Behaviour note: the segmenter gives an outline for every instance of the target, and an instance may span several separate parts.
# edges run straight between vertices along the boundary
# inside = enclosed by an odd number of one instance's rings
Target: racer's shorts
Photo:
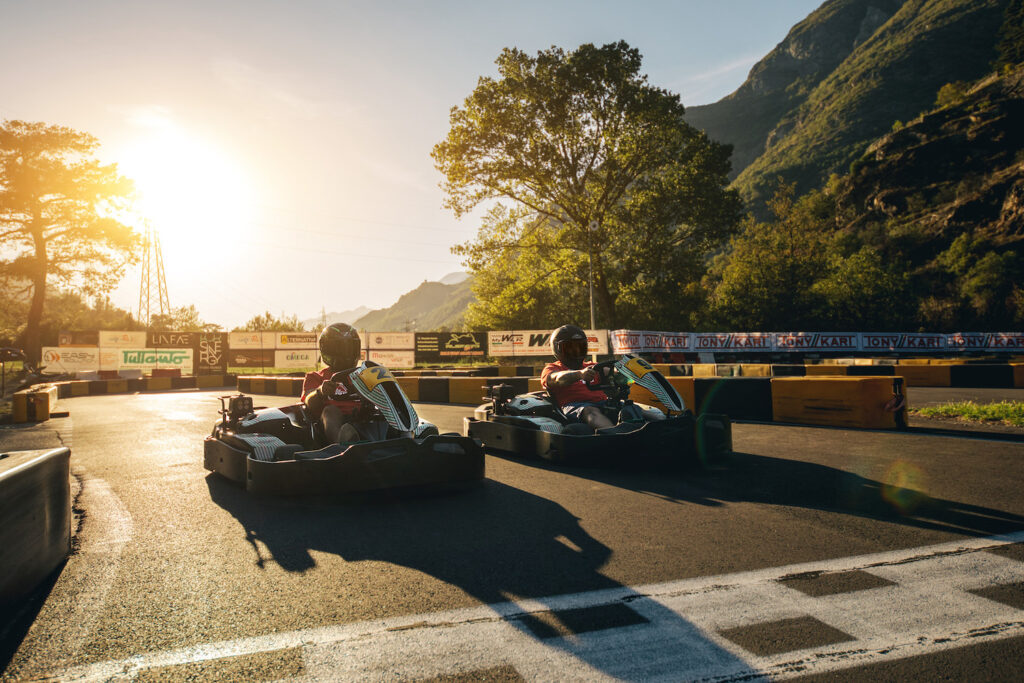
[[[583,422],[582,411],[588,407],[600,407],[601,404],[589,402],[574,402],[563,405],[561,409],[565,416],[571,419]]]

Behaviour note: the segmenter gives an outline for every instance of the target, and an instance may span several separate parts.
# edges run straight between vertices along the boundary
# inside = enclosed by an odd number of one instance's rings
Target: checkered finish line
[[[1024,531],[1018,533],[876,554],[635,587],[627,587],[341,625],[213,643],[51,672],[54,678],[76,680],[130,680],[141,674],[180,676],[244,671],[247,662],[275,678],[294,680],[414,680],[442,676],[534,680],[684,680],[731,681],[786,678],[931,653],[967,645],[1024,635]]]

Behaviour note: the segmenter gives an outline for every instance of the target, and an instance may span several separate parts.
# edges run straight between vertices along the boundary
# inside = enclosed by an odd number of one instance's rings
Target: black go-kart
[[[522,457],[536,457],[553,462],[602,465],[660,463],[703,466],[720,464],[732,451],[731,425],[728,416],[704,413],[694,417],[672,385],[644,359],[629,354],[592,366],[601,379],[598,385],[608,397],[601,409],[617,425],[613,433],[598,433],[583,423],[568,418],[548,393],[544,391],[515,395],[511,386],[502,384],[487,388],[489,402],[476,407],[473,417],[464,418],[464,435],[483,441],[485,449]],[[635,403],[629,397],[634,384],[644,388],[651,396],[653,405]]]
[[[222,397],[221,419],[204,442],[204,467],[239,484],[252,493],[289,495],[352,494],[385,490],[437,490],[458,489],[484,480],[484,454],[480,442],[456,433],[439,434],[436,426],[420,418],[388,369],[366,360],[353,370],[335,374],[332,379],[340,382],[345,375],[363,400],[351,421],[361,439],[350,443],[327,443],[320,420],[311,418],[302,403],[279,408],[254,408],[252,398],[241,394]]]

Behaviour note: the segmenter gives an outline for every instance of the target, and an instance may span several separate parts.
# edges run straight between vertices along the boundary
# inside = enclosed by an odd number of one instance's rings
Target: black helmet
[[[358,332],[351,326],[342,322],[337,322],[325,327],[320,334],[318,341],[319,352],[324,363],[332,368],[343,369],[354,367],[359,362],[361,345]]]
[[[555,357],[567,367],[576,370],[581,369],[588,350],[588,339],[583,329],[574,325],[565,325],[553,331],[551,338],[552,349]]]

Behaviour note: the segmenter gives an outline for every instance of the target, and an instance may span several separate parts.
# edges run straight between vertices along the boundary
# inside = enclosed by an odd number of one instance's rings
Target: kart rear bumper
[[[337,455],[315,459],[268,461],[254,459],[249,452],[236,448],[213,436],[207,437],[204,443],[204,467],[219,474],[243,486],[252,493],[279,495],[315,495],[344,494],[410,488],[443,488],[463,486],[481,481],[484,477],[484,452],[479,442],[462,436],[440,435],[417,440],[404,438],[354,445]]]

